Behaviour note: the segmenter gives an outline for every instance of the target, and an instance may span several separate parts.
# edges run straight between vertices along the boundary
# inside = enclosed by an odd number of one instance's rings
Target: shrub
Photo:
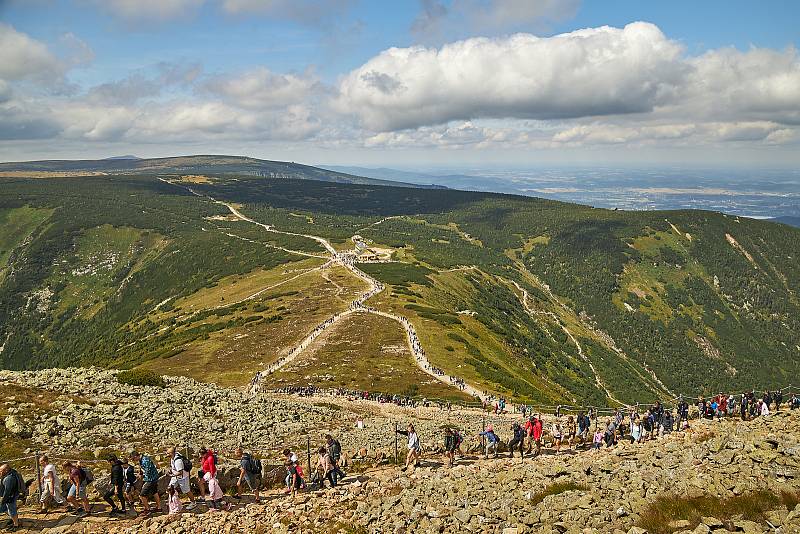
[[[569,491],[588,491],[588,487],[584,485],[575,483],[571,481],[566,482],[556,482],[551,484],[541,491],[532,496],[530,502],[530,506],[534,506],[542,502],[545,497],[562,493]]]
[[[132,369],[119,372],[116,377],[121,384],[136,386],[151,386],[164,388],[166,385],[163,378],[152,370],[144,369]]]

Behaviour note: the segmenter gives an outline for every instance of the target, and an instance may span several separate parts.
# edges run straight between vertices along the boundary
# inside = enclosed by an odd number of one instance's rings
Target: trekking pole
[[[43,491],[42,484],[41,469],[39,461],[39,451],[36,451],[34,459],[35,461],[35,467],[37,475],[37,481],[39,489],[39,496],[41,502],[42,495]]]
[[[398,465],[398,443],[397,424],[395,423],[394,433],[395,445],[395,465]]]

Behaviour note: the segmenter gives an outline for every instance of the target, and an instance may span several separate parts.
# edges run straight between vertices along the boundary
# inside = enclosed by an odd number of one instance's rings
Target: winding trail
[[[363,304],[369,299],[383,291],[386,287],[377,280],[359,269],[355,266],[356,255],[354,251],[338,252],[327,239],[320,236],[277,230],[274,226],[256,221],[245,215],[234,205],[197,192],[189,187],[159,178],[163,182],[185,189],[194,195],[224,206],[238,219],[258,226],[268,232],[279,234],[302,237],[316,241],[328,252],[330,256],[320,256],[305,252],[291,250],[273,246],[292,253],[308,256],[329,258],[325,266],[333,263],[341,265],[368,284],[368,289],[351,303],[349,309],[333,315],[318,325],[297,345],[290,350],[288,354],[269,366],[266,370],[258,371],[251,381],[250,388],[252,393],[260,392],[262,379],[279,370],[293,361],[309,347],[317,337],[347,316],[357,313],[369,313],[382,316],[396,321],[405,329],[407,345],[414,356],[415,362],[420,370],[440,382],[458,389],[478,399],[482,399],[483,395],[479,390],[457,377],[435,372],[427,358],[412,324],[406,317],[374,309]],[[228,233],[229,237],[252,241],[248,239]],[[388,217],[377,221],[374,226],[394,217]]]

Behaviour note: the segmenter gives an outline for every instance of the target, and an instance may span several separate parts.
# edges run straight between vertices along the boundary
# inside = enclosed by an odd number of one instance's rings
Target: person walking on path
[[[177,515],[183,512],[183,508],[182,503],[180,497],[180,492],[175,485],[169,485],[167,492],[168,505],[169,511],[169,515]]]
[[[204,447],[200,449],[200,459],[201,467],[199,471],[197,480],[199,489],[200,489],[201,499],[205,499],[206,495],[206,488],[205,473],[211,473],[212,477],[216,477],[217,469],[216,465],[217,461],[216,455],[213,450]]]
[[[408,448],[404,470],[408,469],[412,462],[416,467],[419,462],[421,451],[421,447],[419,438],[414,428],[413,424],[408,424],[407,430],[395,430],[399,434],[407,437],[407,450]]]
[[[535,424],[535,417],[531,414],[529,418],[525,422],[523,427],[525,431],[526,439],[526,453],[531,455],[534,443],[534,438],[533,436]]]
[[[489,453],[491,451],[493,452],[494,458],[497,458],[498,454],[499,437],[495,434],[493,429],[493,425],[489,424],[486,429],[486,430],[478,434],[478,436],[486,439],[485,446],[485,459],[488,459]]]
[[[0,465],[0,513],[7,513],[11,520],[5,525],[8,530],[17,530],[20,526],[17,508],[17,501],[23,488],[19,488],[21,478],[16,471],[7,464]]]
[[[137,479],[134,467],[129,462],[127,458],[125,458],[121,461],[121,465],[123,472],[123,476],[125,481],[124,490],[125,497],[129,508],[133,511],[135,511],[134,505],[135,495],[134,496],[135,486]]]
[[[512,424],[513,438],[509,441],[508,446],[510,453],[510,457],[513,458],[515,448],[519,447],[520,457],[523,458],[524,456],[524,446],[523,448],[525,432],[523,428],[516,422]]]
[[[320,489],[324,489],[324,484],[325,480],[328,480],[331,488],[335,488],[337,484],[334,466],[329,454],[325,447],[320,447],[317,452],[318,454],[318,458],[316,467],[319,474]]]
[[[121,462],[112,454],[108,459],[111,468],[110,479],[110,488],[104,493],[103,498],[112,508],[108,515],[113,516],[121,514],[125,516],[127,512],[126,507],[127,503],[125,495],[125,484],[124,471]],[[114,503],[113,498],[116,495],[120,503],[120,508]]]
[[[446,455],[448,462],[448,467],[453,467],[455,460],[455,452],[457,448],[457,442],[455,434],[451,428],[447,427],[444,432],[444,447]]]
[[[166,450],[166,454],[170,461],[170,472],[171,478],[168,486],[175,486],[182,496],[185,495],[189,497],[189,503],[184,507],[188,510],[195,508],[194,498],[190,485],[190,476],[191,464],[189,460],[185,458],[177,451],[176,447],[172,446]]]
[[[541,455],[541,448],[543,433],[543,421],[540,413],[535,418],[534,423],[533,436],[536,447],[536,451],[535,456]]]
[[[260,502],[259,489],[260,490],[262,469],[260,460],[253,458],[251,454],[244,452],[241,448],[237,448],[236,453],[240,460],[239,465],[240,473],[237,482],[237,498],[241,498],[243,486],[243,482],[246,482],[251,492],[253,492],[256,503]]]
[[[206,472],[203,477],[208,486],[208,494],[206,495],[206,499],[209,508],[209,512],[218,512],[222,510],[224,505],[224,510],[229,510],[232,508],[230,503],[225,504],[223,499],[224,497],[220,484],[216,477],[212,476],[210,472]]]
[[[303,482],[302,478],[299,472],[297,461],[287,457],[285,464],[287,471],[287,482],[289,486],[289,491],[293,501]]]
[[[40,500],[40,513],[46,513],[49,507],[54,505],[57,506],[63,505],[65,501],[62,495],[60,482],[55,465],[51,463],[47,455],[44,455],[39,458],[39,464],[42,469],[42,476],[40,480],[41,495]]]
[[[67,500],[75,510],[75,514],[79,517],[83,517],[90,514],[90,509],[87,494],[87,489],[88,483],[86,473],[79,465],[75,465],[68,461],[63,464],[63,467],[68,474],[71,485],[68,493]],[[83,509],[79,509],[79,501]]]
[[[143,483],[140,493],[140,499],[144,508],[139,515],[144,516],[149,516],[153,511],[160,512],[162,508],[160,496],[158,492],[158,482],[160,475],[154,462],[149,456],[134,452],[131,456],[132,460],[140,465],[141,472],[141,476]],[[150,510],[150,498],[154,498],[156,506],[154,510]]]
[[[325,438],[326,440],[326,448],[328,451],[330,458],[333,463],[337,479],[337,483],[345,478],[345,474],[339,466],[341,457],[341,445],[339,441],[335,439],[330,434],[326,434]]]

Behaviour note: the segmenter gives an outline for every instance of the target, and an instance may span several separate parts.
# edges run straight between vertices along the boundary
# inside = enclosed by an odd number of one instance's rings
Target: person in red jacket
[[[206,497],[206,490],[204,484],[204,477],[205,473],[209,473],[215,479],[217,470],[216,463],[216,455],[213,450],[204,447],[200,449],[200,460],[201,466],[199,471],[197,480],[201,495],[201,501]]]
[[[526,454],[531,454],[534,441],[533,434],[535,423],[534,424],[535,419],[532,414],[525,422],[523,426],[526,435],[527,447]]]
[[[539,455],[541,451],[541,445],[543,430],[543,424],[542,419],[540,414],[537,414],[535,418],[533,429],[533,438],[536,445],[536,451],[535,456]]]

